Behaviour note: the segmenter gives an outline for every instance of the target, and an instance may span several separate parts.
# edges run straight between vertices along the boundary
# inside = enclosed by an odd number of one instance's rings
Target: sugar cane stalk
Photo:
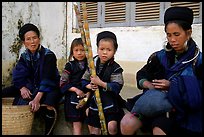
[[[83,28],[82,23],[79,10],[78,11],[78,6],[74,4],[74,8],[77,16],[78,22],[80,29],[82,40],[84,44],[85,48],[85,49],[87,52],[87,58],[90,71],[92,76],[96,76],[96,72],[94,64],[93,57],[92,49],[90,39],[89,27],[88,25],[87,16],[86,3],[84,2],[82,2],[83,19],[84,23],[84,27]],[[100,96],[99,90],[98,88],[95,92],[95,95],[97,103],[99,118],[100,118],[101,130],[103,135],[107,135],[107,131],[105,119],[104,115],[101,101]]]

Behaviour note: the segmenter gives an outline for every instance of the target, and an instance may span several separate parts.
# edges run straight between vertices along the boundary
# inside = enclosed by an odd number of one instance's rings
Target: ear
[[[22,40],[22,44],[26,47],[27,47],[24,40],[23,42]]]
[[[192,29],[191,29],[187,30],[188,41],[189,40],[192,34]]]

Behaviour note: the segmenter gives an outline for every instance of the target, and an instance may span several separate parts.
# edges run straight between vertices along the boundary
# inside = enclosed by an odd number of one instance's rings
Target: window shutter
[[[179,6],[188,7],[192,9],[194,14],[194,17],[199,17],[200,5],[200,3],[198,2],[171,2],[171,6]]]
[[[136,2],[135,11],[135,21],[146,21],[159,20],[160,14],[160,2]]]
[[[98,11],[97,5],[98,6],[97,2],[86,2],[87,15],[87,19],[89,23],[97,23],[97,19],[99,18],[97,16],[98,14],[97,15]],[[82,5],[80,1],[80,13],[83,20],[83,18]]]
[[[119,22],[125,22],[126,20],[126,2],[105,2],[105,23],[109,23],[114,22],[114,23]]]

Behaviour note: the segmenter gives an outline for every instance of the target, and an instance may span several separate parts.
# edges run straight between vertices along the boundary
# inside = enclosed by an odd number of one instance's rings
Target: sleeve
[[[18,89],[22,88],[22,87],[27,85],[28,82],[27,77],[29,77],[29,71],[25,61],[24,60],[22,56],[21,56],[19,60],[13,70],[12,75],[12,79],[14,86],[18,88]]]
[[[163,66],[161,66],[160,62],[156,55],[156,51],[155,53],[151,54],[147,61],[147,62],[136,74],[137,87],[140,89],[143,89],[142,84],[145,80],[149,80],[150,81],[154,79],[159,79],[164,78]]]
[[[123,73],[122,75],[123,69],[120,67],[116,69],[111,75],[110,82],[107,83],[107,86],[106,91],[109,90],[107,91],[111,91],[118,95],[120,92],[124,84]]]
[[[82,84],[82,88],[85,89],[86,89],[86,84],[87,86],[90,82],[90,78],[91,74],[89,69],[88,67],[83,75],[81,80]]]
[[[201,80],[203,79],[203,71],[202,58],[202,53],[200,52],[198,57],[195,63],[195,74],[198,79]]]
[[[72,66],[70,62],[68,62],[65,66],[64,70],[62,72],[60,80],[60,84],[61,92],[64,93],[70,88],[73,86],[71,82],[70,81],[70,75],[72,71]]]
[[[52,53],[50,53],[46,55],[45,56],[45,57],[42,68],[41,78],[39,90],[41,92],[50,92],[54,89],[58,87],[59,87],[59,81],[56,80],[58,80],[57,71],[58,73],[57,67],[57,63],[56,65],[57,60],[55,54],[51,52]]]

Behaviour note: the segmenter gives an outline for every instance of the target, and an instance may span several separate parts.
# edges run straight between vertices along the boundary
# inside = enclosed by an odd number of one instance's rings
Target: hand
[[[85,97],[85,95],[83,91],[77,88],[75,91],[76,95],[77,93],[77,98],[81,98]]]
[[[90,98],[91,94],[91,92],[88,92],[85,94],[86,98]]]
[[[156,80],[152,80],[152,85],[157,89],[168,90],[170,83],[171,82],[165,79],[159,79],[161,80],[154,79]]]
[[[92,84],[101,86],[103,81],[97,76],[92,77],[94,76],[92,76],[90,77],[91,81]]]
[[[31,104],[31,111],[34,112],[38,111],[40,107],[40,103],[34,99],[35,100],[30,101],[29,104],[30,106]]]
[[[92,83],[90,83],[91,87],[92,90],[95,91],[98,89],[98,85],[96,85]]]
[[[22,98],[25,99],[29,99],[30,101],[31,97],[32,94],[29,89],[25,87],[22,87],[20,90]]]
[[[38,92],[34,99],[28,103],[30,104],[28,105],[31,105],[31,111],[34,112],[38,111],[40,107],[40,101],[44,93],[42,92]]]
[[[86,97],[81,99],[80,99],[78,104],[76,105],[76,109],[78,109],[84,107],[86,105],[88,98]]]

